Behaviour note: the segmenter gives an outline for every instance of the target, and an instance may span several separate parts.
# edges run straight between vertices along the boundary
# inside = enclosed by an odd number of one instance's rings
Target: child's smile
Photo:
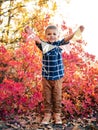
[[[52,43],[57,41],[59,36],[58,34],[58,30],[54,29],[48,29],[45,34],[46,36],[47,41]]]

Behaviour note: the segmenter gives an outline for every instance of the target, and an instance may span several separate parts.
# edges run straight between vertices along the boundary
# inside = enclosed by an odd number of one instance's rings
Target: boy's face
[[[46,39],[47,41],[52,43],[57,41],[59,36],[59,33],[57,29],[47,29],[45,33]]]

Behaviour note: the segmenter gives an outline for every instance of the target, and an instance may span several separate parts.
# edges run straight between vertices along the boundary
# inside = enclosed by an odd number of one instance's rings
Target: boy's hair
[[[46,33],[48,29],[54,29],[58,30],[58,28],[54,25],[50,25],[45,29],[45,33]]]

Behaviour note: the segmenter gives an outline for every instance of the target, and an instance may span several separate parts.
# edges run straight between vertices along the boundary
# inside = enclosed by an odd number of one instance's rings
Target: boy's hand
[[[82,25],[80,26],[79,27],[80,31],[83,32],[84,30],[84,26]]]
[[[39,37],[33,32],[29,35],[28,34],[27,41],[32,41],[33,40],[38,43],[41,43],[41,41]]]
[[[25,29],[25,32],[26,36],[24,37],[26,42],[34,40],[35,41],[38,43],[41,43],[41,41],[39,37],[35,34],[29,26],[28,25]]]

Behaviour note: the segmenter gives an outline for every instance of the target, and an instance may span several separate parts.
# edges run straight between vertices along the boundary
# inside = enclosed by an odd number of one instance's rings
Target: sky
[[[97,36],[98,32],[98,16],[97,11],[98,13],[98,7],[97,0],[70,0],[70,3],[68,4],[65,2],[69,0],[62,0],[62,3],[60,0],[56,0],[58,4],[58,6],[59,6],[57,15],[56,16],[55,15],[56,19],[58,19],[62,16],[63,17],[65,17],[65,21],[67,21],[68,26],[73,27],[74,27],[75,24],[82,25],[86,28],[85,29],[83,33],[83,38],[87,43],[87,47],[86,45],[85,50],[91,54],[97,55],[95,56],[98,57],[98,50],[97,48],[98,40]],[[59,20],[55,20],[57,21]]]

